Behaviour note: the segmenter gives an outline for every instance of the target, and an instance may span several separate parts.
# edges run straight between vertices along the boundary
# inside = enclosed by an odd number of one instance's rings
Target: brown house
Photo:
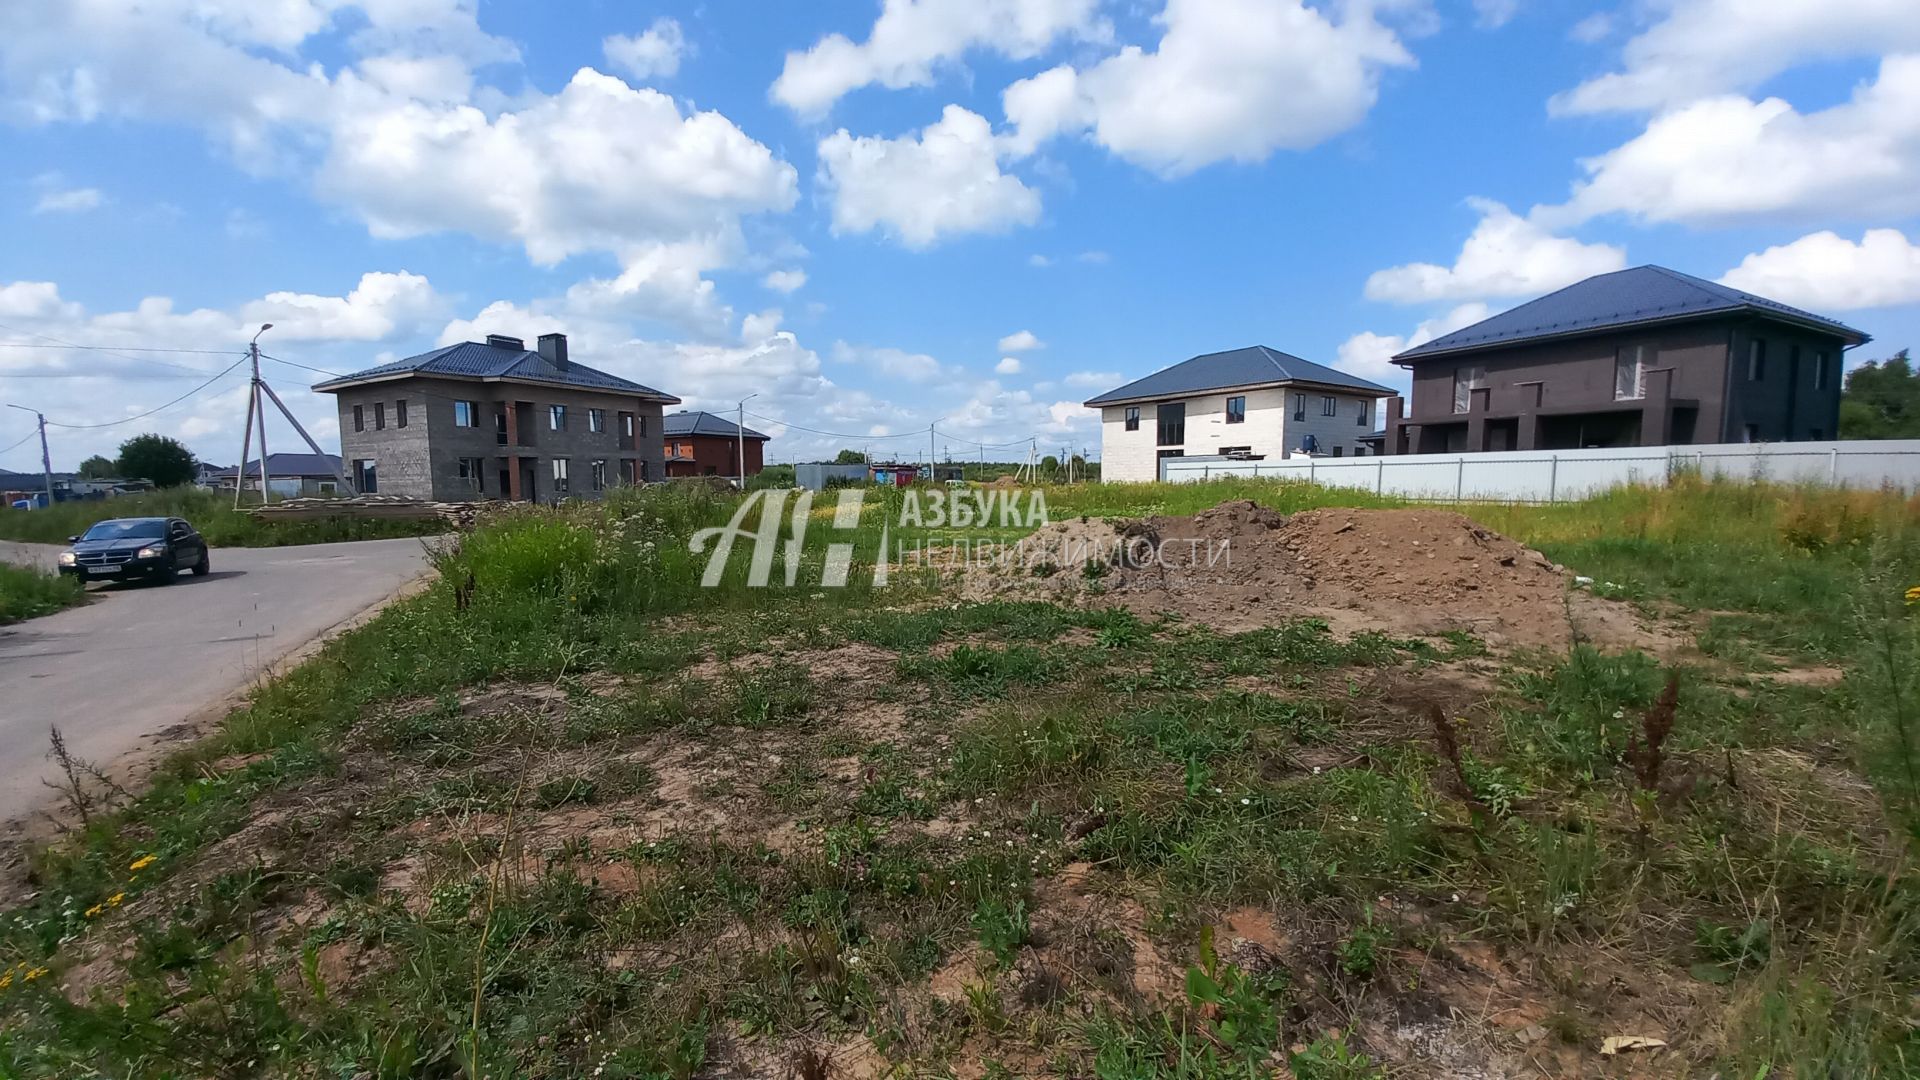
[[[673,477],[711,475],[740,477],[741,450],[745,455],[745,476],[752,476],[762,471],[764,446],[770,436],[750,429],[742,429],[733,422],[708,412],[682,410],[663,417],[666,476]]]
[[[1388,399],[1384,453],[1396,454],[1836,439],[1843,352],[1870,339],[1847,325],[1734,289],[1654,265],[1596,276],[1392,357],[1412,374],[1411,406],[1398,397]]]

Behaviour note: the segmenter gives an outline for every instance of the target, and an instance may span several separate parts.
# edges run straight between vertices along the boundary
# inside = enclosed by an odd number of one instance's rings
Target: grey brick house
[[[1393,356],[1412,376],[1411,406],[1396,396],[1387,402],[1384,453],[1406,454],[1836,439],[1844,351],[1870,340],[1867,334],[1836,321],[1759,296],[1651,264],[1596,276]]]
[[[661,425],[663,406],[678,404],[679,398],[569,360],[566,335],[546,334],[532,351],[518,338],[491,334],[484,342],[464,342],[317,384],[313,390],[337,395],[343,455],[350,479],[358,491],[443,500],[500,499],[550,501],[568,498],[598,498],[611,486],[664,479]]]

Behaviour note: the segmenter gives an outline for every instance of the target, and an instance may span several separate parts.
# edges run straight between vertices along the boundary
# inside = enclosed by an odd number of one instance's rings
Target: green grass
[[[77,580],[33,568],[0,562],[0,626],[48,614],[84,602],[84,586]]]
[[[174,516],[186,518],[216,547],[264,547],[437,534],[446,530],[440,520],[404,521],[334,517],[302,521],[260,521],[233,509],[233,496],[191,487],[181,487],[99,500],[55,503],[50,509],[30,510],[0,509],[0,539],[62,545],[100,520],[119,517]]]
[[[1496,946],[1573,1054],[1619,1018],[1583,987],[1621,977],[1663,1009],[1685,985],[1686,1061],[1728,1076],[1901,1076],[1920,1053],[1909,1010],[1920,976],[1920,877],[1913,868],[1920,636],[1900,593],[1917,580],[1910,511],[1901,499],[1716,484],[1610,494],[1585,505],[1471,511],[1649,606],[1701,621],[1704,654],[1685,661],[1661,787],[1643,791],[1631,760],[1670,668],[1651,656],[1578,646],[1565,656],[1494,654],[1469,637],[1406,641],[1302,618],[1236,634],[1109,609],[1032,602],[954,603],[909,573],[875,589],[868,571],[898,493],[872,499],[858,530],[810,530],[795,589],[750,587],[742,551],[711,589],[687,537],[729,519],[736,501],[691,485],[615,494],[605,505],[508,509],[438,559],[439,579],[256,693],[212,737],[164,765],[135,803],[36,855],[33,896],[0,918],[0,1075],[691,1076],[747,1046],[800,1074],[796,1047],[860,1039],[913,1073],[941,1074],[981,1058],[1077,1076],[1222,1078],[1268,1074],[1277,1060],[1309,1079],[1395,1075],[1357,1020],[1483,1007],[1427,997],[1426,971],[1468,971],[1449,951],[1464,942]],[[1302,484],[1049,489],[1051,514],[1189,512],[1237,496],[1291,511],[1356,499]],[[1104,920],[1125,906],[1175,970],[1167,1000],[1132,993],[1135,946]],[[1436,685],[1479,677],[1477,698],[1456,708],[1459,762],[1444,759],[1418,704]],[[1280,953],[1233,951],[1213,927],[1235,907],[1279,919]],[[853,588],[814,587],[829,542],[856,544]],[[1839,683],[1778,683],[1767,672],[1800,659],[1843,665]],[[46,990],[99,956],[110,974],[75,1000]],[[926,982],[944,968],[958,993],[929,1001]],[[821,669],[830,650],[859,664]]]

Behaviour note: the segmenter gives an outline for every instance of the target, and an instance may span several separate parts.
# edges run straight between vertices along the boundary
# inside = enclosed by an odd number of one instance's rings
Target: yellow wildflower
[[[48,974],[48,969],[44,967],[37,967],[29,970],[25,973],[24,978],[27,981],[31,981]]]
[[[125,896],[124,892],[118,892],[108,898],[107,902],[109,906],[116,907],[121,904]]]
[[[156,861],[157,857],[151,854],[140,857],[130,864],[131,870],[136,872],[150,865]]]
[[[93,918],[101,914],[104,909],[102,904],[96,904],[85,910],[84,916],[88,918]]]
[[[0,989],[5,989],[9,987],[13,980],[13,972],[9,971],[0,975]]]

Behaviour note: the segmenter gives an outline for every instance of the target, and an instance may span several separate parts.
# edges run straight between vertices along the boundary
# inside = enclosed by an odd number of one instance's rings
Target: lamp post
[[[744,405],[745,401],[758,396],[758,393],[748,395],[737,403],[737,426],[736,424],[738,477],[739,491],[745,492],[744,431]]]

